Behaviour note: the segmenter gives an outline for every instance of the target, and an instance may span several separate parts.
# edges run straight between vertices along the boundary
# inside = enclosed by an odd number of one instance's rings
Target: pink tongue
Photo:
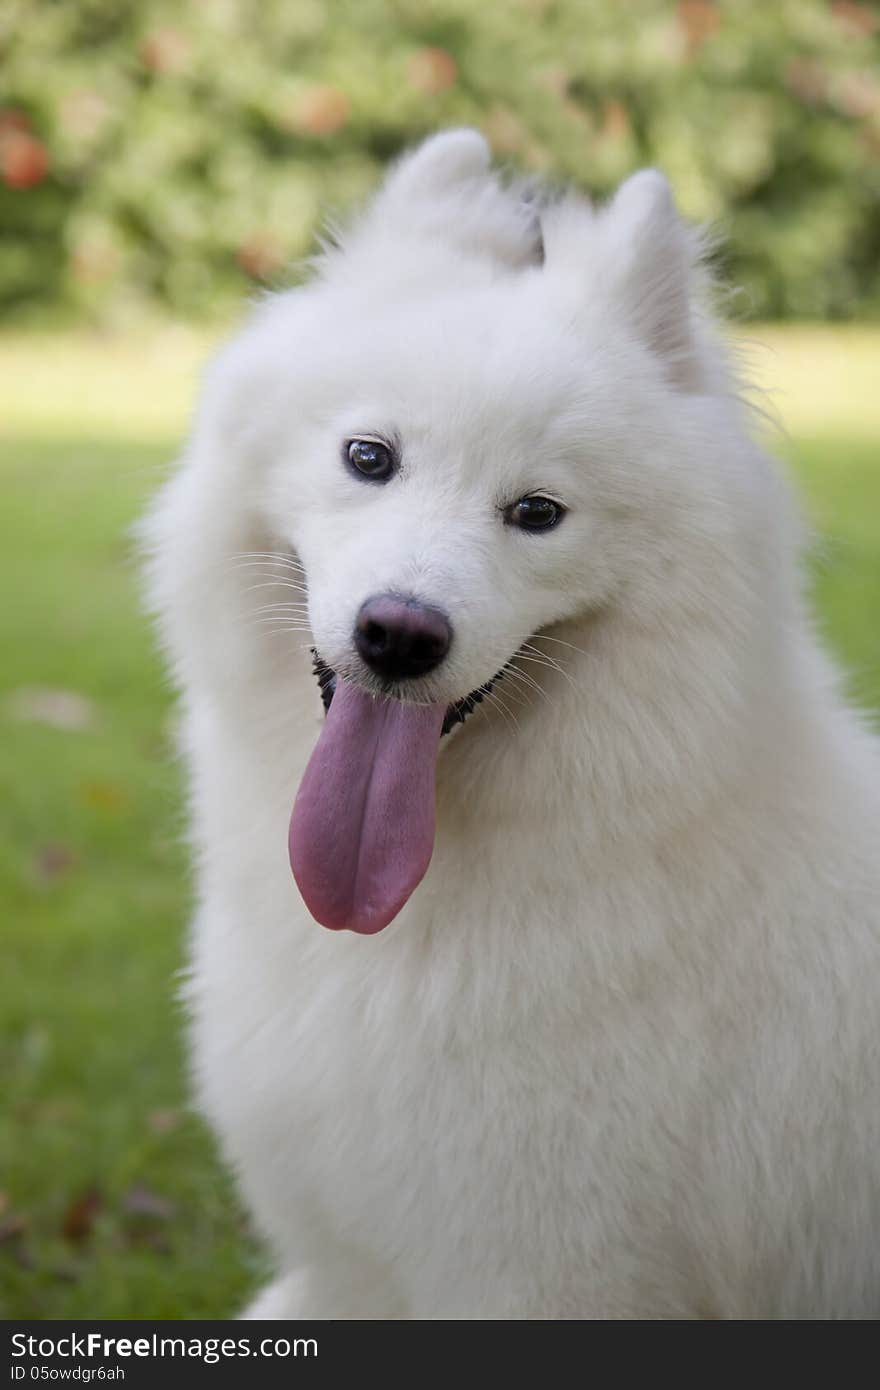
[[[290,821],[289,850],[292,871],[306,905],[317,921],[328,928],[374,934],[389,924],[403,906],[426,872],[432,854],[435,824],[435,763],[446,707],[407,705],[395,700],[377,701],[350,683],[339,681],[321,734],[301,782]]]

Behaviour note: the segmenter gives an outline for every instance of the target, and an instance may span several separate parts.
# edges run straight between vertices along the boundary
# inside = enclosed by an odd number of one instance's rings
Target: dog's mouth
[[[489,695],[496,684],[503,679],[504,673],[502,669],[488,681],[462,698],[447,706],[441,730],[441,736],[447,735],[458,725],[464,724],[468,717],[483,701]],[[325,713],[329,711],[337,685],[337,672],[325,662],[315,647],[310,649],[313,661],[313,670],[318,686]]]
[[[425,874],[433,852],[435,821],[435,770],[440,739],[468,717],[490,691],[497,677],[452,704],[416,704],[397,699],[378,699],[359,683],[341,677],[313,650],[314,671],[327,717],[301,782],[290,821],[289,850],[291,867],[304,901],[315,919],[326,927],[373,935],[392,922]]]

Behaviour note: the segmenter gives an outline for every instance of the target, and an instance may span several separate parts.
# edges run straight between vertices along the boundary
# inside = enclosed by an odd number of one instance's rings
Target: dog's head
[[[232,537],[239,522],[285,565],[291,628],[308,628],[330,714],[294,814],[290,851],[304,894],[320,920],[374,931],[394,915],[427,865],[433,831],[433,766],[438,739],[517,661],[539,658],[530,646],[554,623],[619,605],[643,624],[664,623],[676,608],[704,605],[730,555],[742,553],[742,532],[761,523],[752,470],[742,468],[743,451],[724,362],[697,304],[698,240],[680,221],[664,178],[651,170],[635,175],[598,211],[574,195],[550,199],[521,186],[506,187],[489,171],[487,146],[475,131],[436,136],[399,164],[361,220],[320,258],[311,283],[267,302],[221,362],[209,391],[193,454],[202,527]]]
[[[435,137],[400,165],[349,240],[330,252],[314,285],[266,311],[263,333],[278,332],[278,363],[287,372],[274,403],[266,508],[279,542],[297,553],[307,577],[309,619],[318,652],[329,668],[379,694],[452,705],[491,680],[531,636],[555,621],[603,604],[620,586],[632,587],[634,565],[651,566],[651,540],[676,488],[684,429],[671,398],[700,387],[702,372],[691,294],[695,243],[675,213],[666,182],[652,171],[637,175],[598,213],[574,198],[539,207],[519,189],[506,190],[489,174],[483,139],[466,130]]]

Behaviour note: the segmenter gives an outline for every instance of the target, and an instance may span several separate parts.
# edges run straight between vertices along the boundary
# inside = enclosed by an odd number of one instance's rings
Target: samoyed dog
[[[704,304],[697,237],[681,222],[661,174],[636,173],[605,207],[503,183],[491,171],[484,139],[468,130],[438,134],[397,165],[366,212],[318,257],[310,284],[264,301],[209,373],[189,448],[147,519],[152,596],[180,688],[198,884],[188,992],[196,1091],[278,1268],[245,1317],[358,1319],[856,1318],[880,1315],[880,761],[877,742],[844,703],[801,600],[799,525],[785,485],[762,451]]]

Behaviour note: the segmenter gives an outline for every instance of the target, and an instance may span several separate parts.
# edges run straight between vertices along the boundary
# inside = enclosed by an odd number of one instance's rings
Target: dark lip
[[[446,736],[457,724],[463,724],[469,716],[483,700],[497,682],[503,679],[503,671],[499,671],[494,677],[464,697],[449,705],[443,722],[441,734]],[[337,676],[335,670],[326,663],[314,647],[311,650],[313,661],[313,671],[316,678],[325,712],[329,709],[336,688]]]

